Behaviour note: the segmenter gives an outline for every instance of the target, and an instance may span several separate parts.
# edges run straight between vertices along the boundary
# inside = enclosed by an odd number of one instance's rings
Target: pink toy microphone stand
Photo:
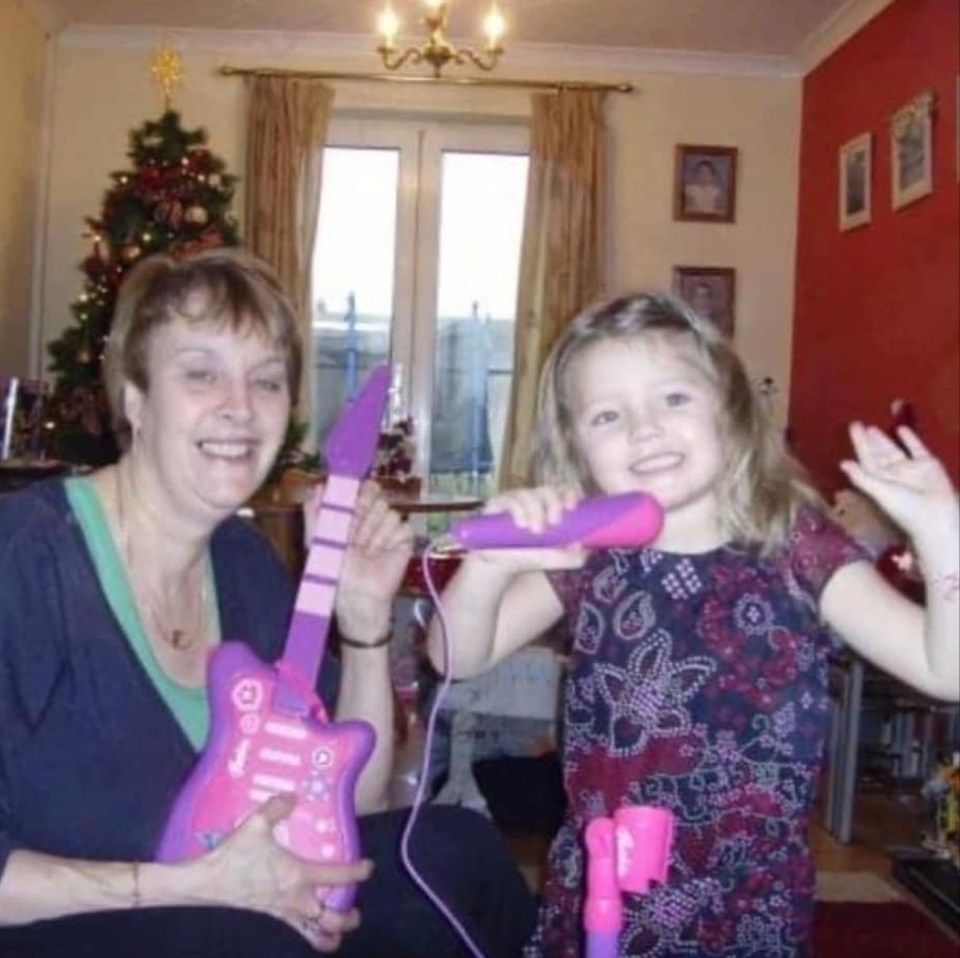
[[[584,910],[584,925],[586,932],[586,958],[619,958],[619,936],[623,922],[622,891],[645,894],[652,882],[666,882],[674,825],[674,816],[669,810],[651,806],[626,806],[617,810],[612,817],[599,817],[588,824],[584,834],[587,856],[586,895]]]

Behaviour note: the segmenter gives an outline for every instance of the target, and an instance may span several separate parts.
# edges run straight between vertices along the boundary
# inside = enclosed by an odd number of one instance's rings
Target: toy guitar
[[[340,416],[323,450],[330,470],[319,508],[282,658],[267,666],[242,642],[224,642],[212,654],[209,669],[211,700],[211,731],[203,753],[176,800],[156,856],[159,862],[173,862],[200,856],[218,844],[267,799],[279,793],[294,793],[298,801],[291,815],[273,829],[278,841],[302,858],[320,862],[351,862],[360,856],[354,801],[355,782],[374,749],[374,729],[364,721],[331,723],[314,687],[326,644],[348,533],[361,481],[372,465],[389,386],[389,368],[376,366],[358,397]],[[354,886],[332,888],[323,903],[334,910],[347,910],[353,904]]]

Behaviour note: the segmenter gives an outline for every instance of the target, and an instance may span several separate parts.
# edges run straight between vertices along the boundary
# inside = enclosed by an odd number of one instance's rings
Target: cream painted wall
[[[638,57],[578,58],[573,66],[568,56],[515,63],[508,75],[633,81],[637,93],[611,96],[608,117],[612,150],[610,290],[641,286],[669,287],[674,265],[729,266],[737,270],[737,340],[755,377],[772,376],[779,387],[778,409],[786,409],[790,360],[801,78],[771,64],[752,65],[738,74],[720,72],[702,61],[657,63],[654,70]],[[98,212],[110,171],[129,165],[125,155],[129,130],[161,112],[161,97],[148,76],[150,47],[158,37],[63,36],[58,46],[44,283],[45,308],[44,341],[54,337],[70,320],[69,305],[79,291],[81,278],[76,265],[89,249],[82,235],[84,216]],[[293,41],[252,37],[242,45],[235,37],[203,35],[179,39],[188,81],[174,99],[186,125],[206,127],[211,145],[236,173],[243,172],[243,82],[214,75],[220,63],[340,70],[375,70],[371,57],[305,56]],[[740,172],[735,225],[676,223],[671,219],[674,146],[677,142],[738,146]],[[337,87],[336,108],[352,112],[429,113],[455,116],[524,117],[528,111],[527,91],[342,83]]]
[[[42,124],[46,69],[46,40],[42,28],[27,12],[21,0],[0,0],[0,376],[21,375],[30,370],[30,335],[31,295],[36,217],[40,186]]]

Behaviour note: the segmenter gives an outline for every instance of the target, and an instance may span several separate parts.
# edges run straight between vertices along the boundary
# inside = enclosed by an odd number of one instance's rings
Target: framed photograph
[[[731,223],[735,218],[737,162],[738,149],[730,147],[687,145],[677,145],[675,152],[674,220]]]
[[[841,230],[847,230],[871,222],[872,144],[871,133],[865,133],[845,143],[839,150],[839,226]]]
[[[932,192],[932,94],[925,93],[918,96],[909,104],[895,114],[891,122],[891,164],[892,208],[898,209]]]
[[[718,267],[685,266],[673,268],[673,291],[702,317],[716,324],[724,332],[731,338],[734,332],[735,272],[734,268]]]

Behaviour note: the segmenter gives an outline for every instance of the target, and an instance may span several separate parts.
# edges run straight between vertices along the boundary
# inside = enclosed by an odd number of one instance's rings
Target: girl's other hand
[[[915,541],[937,537],[947,530],[957,528],[958,510],[957,494],[943,465],[925,446],[913,430],[903,425],[896,431],[903,448],[881,429],[856,422],[850,425],[850,435],[856,459],[841,462],[841,468],[856,487],[868,495]]]

